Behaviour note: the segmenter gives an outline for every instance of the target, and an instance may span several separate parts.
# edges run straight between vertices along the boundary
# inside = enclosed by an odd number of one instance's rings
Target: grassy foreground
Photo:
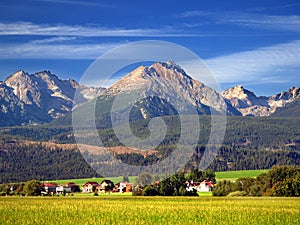
[[[140,224],[234,224],[261,224],[300,224],[300,201],[296,198],[230,198],[204,197],[200,198],[194,197],[190,198],[186,197],[120,197],[117,196],[113,197],[96,197],[92,198],[76,197],[0,197],[0,224]]]

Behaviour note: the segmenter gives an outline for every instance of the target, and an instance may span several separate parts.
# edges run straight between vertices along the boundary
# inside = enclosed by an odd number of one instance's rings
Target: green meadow
[[[241,170],[237,171],[229,171],[219,172],[215,172],[217,181],[220,180],[229,180],[233,181],[239,178],[245,178],[252,177],[254,178],[258,176],[263,173],[266,173],[270,170]]]

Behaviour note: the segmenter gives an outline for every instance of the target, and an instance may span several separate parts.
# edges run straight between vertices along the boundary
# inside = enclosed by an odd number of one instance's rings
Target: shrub
[[[27,181],[24,186],[24,189],[23,190],[26,196],[36,196],[41,194],[40,185],[40,183],[39,182],[35,180],[30,180],[32,181]]]
[[[159,195],[159,193],[156,187],[152,186],[153,185],[149,185],[147,186],[143,189],[142,194],[144,196],[155,196]]]
[[[213,193],[213,196],[225,196],[227,195],[234,190],[233,188],[233,184],[232,182],[227,180],[223,180],[223,181],[218,182],[212,193]]]

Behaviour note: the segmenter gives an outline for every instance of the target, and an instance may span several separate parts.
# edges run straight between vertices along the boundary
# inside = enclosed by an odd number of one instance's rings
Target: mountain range
[[[108,88],[94,87],[88,87],[80,84],[73,79],[63,80],[60,79],[49,71],[44,71],[32,74],[29,74],[23,71],[18,71],[10,76],[4,81],[0,83],[0,126],[8,126],[41,123],[46,123],[69,114],[74,108],[83,104],[97,97],[107,100],[108,98],[112,101],[124,93],[137,93],[139,96],[138,101],[134,102],[136,113],[143,119],[155,116],[170,115],[178,113],[188,113],[189,107],[195,109],[198,114],[225,113],[228,115],[243,116],[268,116],[275,115],[282,116],[286,115],[291,116],[297,116],[299,112],[300,87],[292,87],[288,91],[270,96],[257,96],[252,92],[240,86],[233,87],[219,93],[199,81],[193,79],[178,65],[171,61],[166,62],[157,62],[149,66],[141,66],[137,68]],[[77,89],[79,94],[73,99]],[[180,103],[184,103],[184,107],[180,107]],[[174,109],[174,104],[177,105]]]
[[[33,74],[29,74],[20,70],[8,77],[4,82],[0,82],[0,125],[16,125],[42,123],[50,122],[52,120],[63,116],[71,112],[74,105],[83,103],[95,97],[100,88],[96,88],[86,87],[71,79],[65,80],[60,79],[49,71],[44,71]],[[78,89],[80,94],[75,103],[73,99],[76,89]]]

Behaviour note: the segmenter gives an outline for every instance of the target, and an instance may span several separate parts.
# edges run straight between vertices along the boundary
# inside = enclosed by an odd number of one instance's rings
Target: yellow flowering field
[[[81,197],[71,196],[61,197],[0,197],[0,224],[85,224],[161,224],[239,224],[243,225],[248,224],[300,224],[300,198],[276,198],[266,197],[262,198],[246,197],[157,197],[108,196],[97,196]]]

